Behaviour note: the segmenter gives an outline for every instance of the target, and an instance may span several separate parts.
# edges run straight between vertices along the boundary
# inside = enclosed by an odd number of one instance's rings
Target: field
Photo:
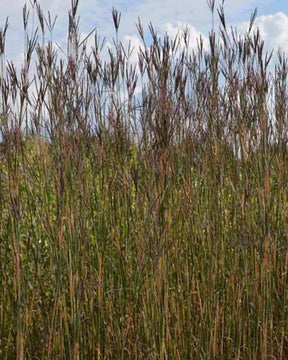
[[[39,24],[38,34],[29,32],[28,8],[23,9],[24,28],[27,36],[25,58],[21,69],[16,69],[13,63],[5,60],[6,24],[0,30],[0,301],[0,359],[98,359],[162,359],[244,359],[288,359],[288,222],[287,84],[288,64],[284,55],[279,51],[272,71],[270,54],[265,53],[260,35],[252,29],[256,14],[252,14],[250,27],[244,37],[226,27],[224,9],[220,7],[217,15],[212,1],[210,7],[212,15],[219,18],[219,29],[210,31],[208,50],[200,39],[196,49],[190,48],[188,30],[174,38],[159,37],[151,24],[147,36],[139,19],[137,27],[143,45],[138,50],[138,63],[131,61],[132,49],[124,49],[119,38],[120,14],[113,8],[111,23],[115,26],[115,44],[103,58],[104,47],[96,33],[92,50],[85,47],[86,41],[80,41],[76,1],[71,6],[66,56],[48,39],[53,30],[53,19],[46,17],[36,2],[33,9]]]

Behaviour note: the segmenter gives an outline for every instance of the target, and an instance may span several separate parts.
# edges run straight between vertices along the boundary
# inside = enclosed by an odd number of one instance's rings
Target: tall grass
[[[227,28],[223,7],[218,8],[219,31],[210,30],[208,50],[200,38],[197,49],[191,51],[188,29],[174,38],[159,37],[153,26],[149,25],[149,45],[140,20],[137,26],[143,45],[138,51],[138,63],[131,61],[132,48],[126,50],[119,39],[120,14],[114,9],[112,14],[116,32],[114,46],[105,58],[103,46],[97,34],[91,52],[80,38],[77,13],[78,1],[72,0],[65,57],[46,35],[53,32],[54,20],[45,16],[36,2],[32,10],[38,15],[39,29],[32,34],[29,30],[29,12],[25,6],[23,12],[26,46],[25,58],[21,70],[5,59],[5,39],[8,23],[0,30],[1,83],[0,122],[1,134],[0,173],[0,359],[275,359],[288,359],[288,281],[287,216],[288,212],[287,99],[287,59],[279,52],[274,71],[269,71],[270,55],[265,53],[260,34],[251,29],[257,13],[252,14],[250,28],[242,37]],[[210,6],[213,16],[216,8],[212,0]]]

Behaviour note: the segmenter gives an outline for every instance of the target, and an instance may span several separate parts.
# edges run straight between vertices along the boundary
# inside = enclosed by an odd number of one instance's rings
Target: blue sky
[[[105,37],[109,40],[114,34],[111,10],[114,5],[122,14],[120,30],[120,39],[132,40],[137,46],[137,34],[135,24],[139,16],[145,26],[151,21],[160,34],[166,31],[172,35],[188,23],[195,35],[201,34],[205,37],[211,27],[211,16],[205,0],[117,0],[80,0],[79,9],[79,15],[81,16],[80,29],[84,34],[96,27],[101,38]],[[268,48],[280,47],[288,52],[288,0],[225,0],[226,15],[228,24],[244,28],[249,20],[251,12],[257,7],[258,13],[256,24],[260,29]],[[0,24],[2,26],[6,17],[9,16],[9,26],[6,46],[8,58],[20,59],[23,52],[22,6],[26,3],[22,0],[0,0],[1,7]],[[53,16],[58,15],[53,39],[64,45],[67,26],[67,15],[70,5],[70,0],[39,0],[45,15],[48,9]],[[217,0],[218,5],[222,0]]]

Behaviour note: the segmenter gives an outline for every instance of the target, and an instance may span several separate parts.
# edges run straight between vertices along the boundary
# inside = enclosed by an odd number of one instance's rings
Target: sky
[[[106,38],[108,42],[115,35],[111,13],[113,6],[122,13],[119,35],[120,39],[126,43],[130,40],[136,47],[139,42],[135,25],[139,16],[148,34],[148,23],[151,22],[160,35],[166,32],[172,36],[187,25],[189,26],[193,36],[197,37],[201,34],[205,40],[212,25],[211,15],[205,0],[108,0],[80,0],[79,6],[80,24],[80,30],[85,36],[95,27],[100,38]],[[280,48],[288,53],[288,0],[226,0],[224,6],[228,25],[235,26],[243,30],[247,26],[252,12],[257,8],[257,15],[255,26],[259,27],[262,36],[266,43],[267,50]],[[9,25],[6,43],[6,57],[16,62],[20,61],[23,54],[23,32],[22,9],[25,3],[29,4],[28,0],[0,0],[1,7],[0,20],[0,27],[4,25],[5,19],[9,15]],[[66,43],[68,13],[70,6],[70,0],[38,0],[45,14],[50,11],[52,17],[58,16],[53,34],[55,41],[62,45]],[[223,0],[216,0],[216,6],[220,4]],[[34,17],[31,13],[31,25]],[[36,27],[37,23],[36,16],[34,22]]]

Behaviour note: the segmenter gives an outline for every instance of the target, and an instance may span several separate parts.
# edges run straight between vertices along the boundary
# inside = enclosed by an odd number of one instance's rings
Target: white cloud
[[[200,38],[201,37],[203,41],[203,45],[204,49],[208,49],[209,41],[207,36],[199,31],[193,26],[192,25],[187,23],[177,22],[177,26],[174,26],[170,23],[168,23],[164,24],[163,29],[166,34],[171,38],[169,39],[173,39],[178,35],[180,39],[180,49],[184,48],[185,46],[183,35],[184,30],[187,29],[189,34],[189,50],[195,50],[197,49],[197,45]]]
[[[259,29],[260,34],[265,43],[266,48],[269,52],[273,49],[276,50],[279,48],[286,52],[288,55],[288,16],[282,12],[279,12],[274,14],[261,16],[257,17],[254,24],[253,30]],[[247,30],[249,26],[249,22],[244,22],[237,25],[238,29],[243,32]]]
[[[132,64],[136,64],[138,61],[138,54],[141,48],[143,51],[144,47],[144,46],[142,42],[137,35],[125,35],[123,41],[123,45],[126,52],[128,52],[129,47],[130,47],[130,51],[131,55],[130,54],[129,62]]]

